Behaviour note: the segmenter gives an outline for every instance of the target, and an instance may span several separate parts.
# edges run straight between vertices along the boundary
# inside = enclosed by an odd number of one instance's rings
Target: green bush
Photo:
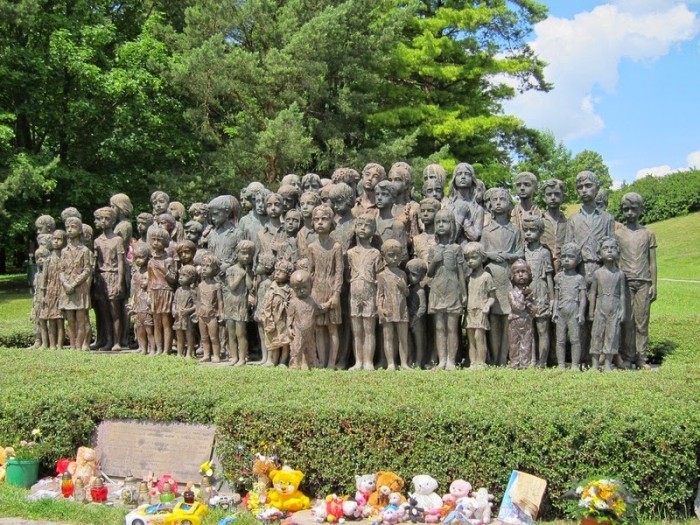
[[[71,351],[56,352],[1,349],[0,444],[4,445],[40,426],[53,452],[43,463],[46,469],[59,457],[73,454],[78,446],[90,442],[97,423],[105,419],[126,418],[217,424],[218,454],[230,479],[238,478],[238,445],[261,451],[270,442],[284,461],[307,474],[301,489],[312,496],[353,492],[353,475],[391,468],[409,481],[415,474],[428,473],[437,478],[442,492],[454,478],[465,478],[477,486],[486,486],[500,499],[512,468],[526,471],[549,480],[544,517],[561,516],[563,505],[559,498],[574,481],[595,472],[616,473],[639,497],[642,514],[660,518],[687,516],[697,484],[700,452],[700,371],[697,366],[700,329],[697,313],[683,317],[659,316],[652,327],[652,344],[660,345],[671,339],[679,344],[654,372],[575,373],[552,370],[489,369],[481,371],[432,372],[424,371],[357,373],[316,370],[307,372],[247,367],[242,369],[207,367],[175,358],[150,358],[133,355],[109,356]]]
[[[626,222],[620,210],[621,197],[628,192],[637,192],[644,198],[645,212],[641,219],[642,223],[647,224],[683,215],[700,210],[700,171],[695,170],[676,173],[662,177],[647,176],[610,194],[608,209],[620,222]]]

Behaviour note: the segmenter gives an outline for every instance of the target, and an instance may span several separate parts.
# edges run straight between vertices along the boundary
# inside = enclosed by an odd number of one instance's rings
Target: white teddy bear
[[[414,488],[414,492],[412,496],[416,501],[418,507],[423,508],[425,512],[432,510],[441,508],[443,504],[442,498],[436,493],[438,487],[438,483],[435,479],[428,475],[417,475],[412,480]]]

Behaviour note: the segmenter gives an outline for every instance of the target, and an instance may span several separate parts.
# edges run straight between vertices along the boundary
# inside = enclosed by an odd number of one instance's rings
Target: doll
[[[60,303],[62,292],[59,276],[61,265],[61,252],[66,243],[66,231],[56,229],[52,234],[52,251],[46,262],[42,275],[43,307],[40,314],[40,319],[45,320],[48,338],[49,348],[62,350],[64,338],[64,326],[63,313],[60,308]]]
[[[340,299],[344,270],[342,251],[341,245],[329,236],[334,227],[334,214],[332,208],[322,205],[315,208],[313,214],[314,230],[318,237],[316,241],[309,245],[308,252],[308,270],[312,277],[312,296],[319,307],[319,313],[316,318],[317,331],[316,336],[318,355],[321,367],[335,369],[339,346],[338,325],[342,323],[342,317]]]
[[[290,285],[293,292],[290,298],[287,315],[291,335],[289,368],[296,368],[307,369],[317,366],[317,353],[315,339],[315,318],[318,307],[311,296],[311,277],[306,270],[298,270],[291,275]]]
[[[407,302],[410,324],[409,328],[412,336],[414,364],[418,368],[423,368],[425,359],[425,352],[427,344],[427,336],[425,319],[425,315],[427,311],[427,301],[425,289],[423,282],[427,273],[427,265],[424,260],[417,258],[409,260],[406,266],[406,271],[408,275],[409,291]]]
[[[289,355],[290,337],[287,320],[287,309],[291,294],[291,289],[289,285],[289,278],[294,269],[293,265],[288,260],[278,260],[274,267],[273,280],[266,293],[262,318],[265,329],[265,343],[267,350],[268,358],[264,366],[270,366],[285,365]]]
[[[408,316],[407,297],[409,292],[405,273],[398,266],[404,253],[400,242],[394,239],[387,239],[382,245],[382,251],[385,267],[377,276],[377,308],[380,322],[382,326],[384,349],[387,365],[387,370],[396,370],[395,357],[397,349],[400,360],[401,367],[405,369],[409,367],[408,330]]]
[[[376,347],[376,338],[375,333],[377,313],[376,302],[376,285],[377,275],[383,267],[383,263],[380,251],[371,245],[375,232],[375,220],[373,214],[363,214],[355,219],[355,232],[358,244],[348,250],[347,257],[350,276],[349,307],[352,326],[353,348],[355,364],[350,370],[357,370],[361,369],[374,370],[373,360]]]
[[[529,265],[523,260],[517,260],[511,267],[511,278],[513,286],[509,294],[509,298],[511,309],[509,316],[509,338],[511,367],[518,369],[527,368],[533,364],[532,359],[533,319],[537,311],[534,294],[528,286],[532,280],[532,275]]]
[[[551,304],[553,297],[553,268],[551,254],[540,242],[540,238],[544,230],[544,220],[538,215],[532,214],[526,216],[522,219],[521,226],[525,243],[525,260],[530,267],[533,279],[531,285],[537,310],[535,321],[537,339],[536,350],[536,355],[533,354],[533,363],[542,368],[546,368],[550,345],[549,330],[550,332]]]
[[[197,275],[195,267],[191,265],[186,265],[181,267],[178,273],[178,282],[179,286],[175,292],[172,306],[173,326],[176,336],[177,356],[193,358],[195,353],[195,333],[193,316],[196,309],[196,294],[193,286],[196,281]]]
[[[148,262],[148,287],[151,298],[151,302],[154,321],[154,332],[156,355],[167,355],[172,347],[173,336],[171,312],[173,299],[173,289],[177,280],[176,261],[166,253],[166,248],[170,243],[170,237],[167,231],[161,228],[151,229],[150,239],[151,257]]]
[[[560,253],[561,271],[554,276],[554,292],[552,308],[552,319],[556,327],[556,354],[558,367],[562,369],[566,367],[565,360],[567,334],[571,345],[571,370],[579,370],[581,357],[581,328],[585,320],[585,316],[587,301],[586,297],[587,289],[584,277],[577,272],[581,252],[575,243],[566,243],[561,248]]]
[[[625,274],[616,266],[620,253],[619,243],[615,237],[606,237],[601,241],[598,253],[603,262],[603,266],[594,272],[589,293],[589,316],[593,323],[591,335],[591,348],[592,368],[599,369],[600,360],[604,360],[604,370],[612,370],[612,359],[619,351],[619,342],[620,328],[625,316]]]
[[[100,318],[102,322],[98,327],[97,340],[103,344],[99,348],[115,351],[122,350],[120,345],[122,326],[126,320],[122,318],[123,314],[123,304],[125,297],[125,285],[126,265],[124,245],[124,240],[114,233],[113,229],[116,219],[116,212],[111,208],[104,207],[94,211],[95,224],[98,229],[102,230],[102,234],[95,239],[96,270],[95,277],[96,296],[98,302],[97,307],[100,311]]]
[[[433,316],[439,369],[455,369],[459,337],[459,319],[466,302],[466,288],[463,253],[459,245],[454,243],[456,227],[452,211],[444,208],[435,215],[435,228],[437,243],[429,260],[427,275],[431,278],[430,290],[428,302],[428,313]]]
[[[489,198],[491,213],[491,220],[483,229],[481,242],[483,246],[487,261],[486,270],[492,275],[496,291],[496,300],[490,310],[489,321],[491,329],[489,334],[490,344],[490,361],[493,366],[504,366],[507,361],[509,348],[508,343],[508,316],[510,312],[509,293],[512,287],[510,279],[510,265],[524,256],[523,247],[519,230],[510,222],[511,198],[507,190],[500,188],[491,188]]]
[[[198,286],[196,315],[198,319],[203,355],[201,361],[210,361],[216,363],[220,362],[220,353],[219,322],[223,321],[224,314],[223,309],[223,296],[220,283],[216,278],[220,272],[220,263],[218,257],[209,253],[205,253],[202,258],[201,274],[202,280]]]
[[[476,369],[485,367],[487,362],[487,352],[486,333],[490,328],[488,315],[492,306],[495,302],[495,286],[491,274],[484,271],[483,267],[486,257],[482,243],[470,242],[464,246],[464,255],[466,263],[470,271],[468,286],[468,298],[465,318],[469,345],[470,368]]]
[[[226,285],[223,289],[224,305],[224,314],[226,325],[230,355],[230,363],[234,366],[244,366],[248,357],[247,324],[249,320],[249,296],[252,292],[253,286],[253,262],[255,254],[255,244],[248,240],[243,240],[238,243],[236,250],[236,262],[226,270]]]
[[[257,259],[251,304],[253,308],[253,319],[256,323],[261,349],[261,360],[253,364],[265,364],[268,360],[268,354],[265,342],[265,333],[263,321],[264,304],[265,296],[270,285],[272,283],[271,276],[274,270],[276,259],[273,253],[267,252],[259,255]]]
[[[138,344],[139,353],[144,355],[150,353],[155,355],[154,334],[154,324],[150,298],[147,287],[148,283],[148,272],[147,267],[150,254],[148,247],[144,244],[138,244],[134,246],[134,267],[132,272],[130,288],[131,292],[128,309],[130,316],[135,317],[135,333]]]
[[[92,256],[88,248],[82,244],[83,229],[81,220],[75,217],[66,218],[65,224],[68,241],[61,253],[61,271],[59,277],[63,291],[60,307],[64,311],[68,324],[68,330],[71,347],[76,349],[89,350],[89,340],[90,329],[88,311],[90,304],[90,289],[92,274]]]

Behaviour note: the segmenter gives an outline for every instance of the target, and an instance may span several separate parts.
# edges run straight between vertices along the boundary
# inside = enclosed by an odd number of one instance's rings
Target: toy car
[[[129,513],[125,518],[126,525],[201,525],[203,517],[207,514],[208,510],[207,506],[199,502],[189,504],[181,500],[176,503],[173,502],[150,505],[144,505]]]

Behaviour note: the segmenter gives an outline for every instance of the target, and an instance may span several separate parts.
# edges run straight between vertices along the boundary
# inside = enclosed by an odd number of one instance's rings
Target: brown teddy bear
[[[401,493],[405,485],[404,480],[393,472],[378,471],[376,475],[376,489],[370,496],[368,502],[368,506],[382,508],[389,504],[389,497],[392,492]],[[406,501],[405,497],[401,494],[401,501],[402,505]]]
[[[74,482],[79,478],[82,479],[84,486],[89,487],[99,473],[94,449],[87,447],[79,447],[76,457],[76,460],[71,462],[66,470],[71,474]]]

